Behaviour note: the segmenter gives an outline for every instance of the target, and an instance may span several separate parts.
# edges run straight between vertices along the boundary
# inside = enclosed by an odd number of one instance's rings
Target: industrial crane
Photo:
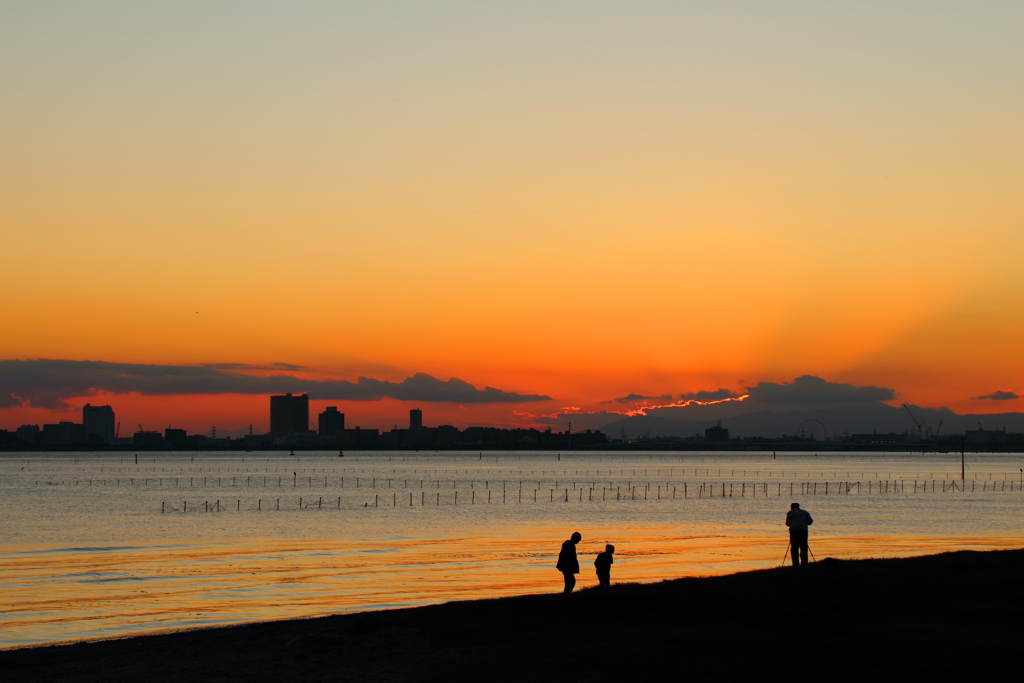
[[[907,412],[916,426],[918,431],[918,435],[922,440],[925,438],[925,434],[924,430],[927,426],[930,435],[930,428],[927,424],[923,425],[917,421],[908,404],[904,403],[902,406]]]

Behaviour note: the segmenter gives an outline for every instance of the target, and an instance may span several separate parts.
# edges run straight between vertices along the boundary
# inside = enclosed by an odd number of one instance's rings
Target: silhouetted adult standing
[[[575,575],[580,571],[576,553],[576,546],[582,538],[580,532],[574,532],[568,540],[564,541],[561,547],[556,568],[563,574],[564,580],[564,593],[568,594],[572,592],[576,583]]]
[[[808,564],[808,526],[814,523],[811,515],[800,507],[799,503],[792,503],[791,508],[786,517],[786,524],[789,528],[792,561],[794,566]]]

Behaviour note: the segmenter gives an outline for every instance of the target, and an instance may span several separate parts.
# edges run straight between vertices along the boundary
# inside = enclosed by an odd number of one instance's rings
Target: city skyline
[[[330,405],[364,428],[386,430],[397,426],[395,415],[411,410],[410,406],[426,402],[440,421],[461,428],[483,426],[505,428],[566,428],[575,420],[578,427],[596,429],[635,416],[669,415],[679,419],[688,411],[702,413],[694,418],[708,422],[762,410],[857,408],[876,404],[897,407],[907,403],[901,393],[887,387],[849,385],[804,375],[787,382],[761,382],[751,386],[655,396],[632,394],[596,402],[590,406],[562,406],[557,398],[539,394],[516,394],[487,387],[486,392],[454,378],[446,382],[422,374],[399,382],[313,380],[294,374],[265,376],[239,375],[219,369],[176,367],[184,376],[165,373],[166,369],[118,364],[91,363],[92,369],[84,378],[76,378],[75,362],[47,367],[40,385],[32,385],[31,372],[6,372],[12,363],[0,360],[0,388],[11,393],[13,404],[21,401],[30,405],[0,410],[0,429],[14,430],[22,425],[65,422],[98,401],[114,403],[128,424],[162,429],[162,424],[186,429],[191,433],[206,433],[219,425],[220,434],[239,436],[256,429],[257,433],[283,433],[296,431],[292,426],[275,429],[272,416],[265,410],[266,400],[292,401],[292,394],[234,393],[191,394],[191,388],[226,382],[256,393],[266,383],[296,388],[295,399],[305,403],[295,415],[280,419],[316,429],[316,416]],[[945,406],[914,406],[962,416],[1024,418],[1024,412],[1012,410],[1021,401],[1015,392],[998,391],[970,399],[970,410],[959,414]],[[71,399],[76,381],[101,388]],[[144,393],[103,391],[104,386],[132,386],[133,380]],[[138,405],[149,402],[167,412],[147,415]],[[116,376],[115,384],[105,384],[101,377],[104,371]],[[338,399],[338,395],[363,394],[359,400]],[[59,378],[57,389],[46,386],[46,379]],[[210,407],[213,401],[228,411],[219,413]],[[188,377],[188,370],[205,371],[197,377]],[[54,408],[39,408],[29,403],[34,401]],[[449,401],[457,393],[463,402]],[[317,391],[332,398],[315,398]]]
[[[434,449],[472,447],[580,447],[637,443],[655,447],[675,445],[682,449],[741,441],[749,448],[801,447],[800,442],[827,443],[844,448],[851,446],[946,448],[962,446],[1020,448],[1024,443],[1024,413],[967,415],[903,404],[897,408],[884,402],[892,393],[882,388],[831,384],[819,378],[803,376],[790,385],[761,384],[740,397],[701,397],[653,407],[646,411],[605,412],[598,424],[586,420],[573,432],[571,419],[563,431],[554,431],[553,425],[501,427],[483,425],[458,427],[448,424],[425,425],[423,409],[410,408],[407,427],[399,427],[397,420],[391,430],[346,425],[346,416],[333,405],[311,415],[309,394],[269,395],[267,399],[270,430],[257,430],[251,421],[247,432],[220,430],[212,425],[209,434],[169,425],[163,432],[142,427],[123,438],[112,406],[83,406],[81,424],[68,420],[41,425],[23,424],[15,430],[0,430],[0,448],[203,448],[261,449],[265,448]],[[572,413],[578,419],[594,415]]]

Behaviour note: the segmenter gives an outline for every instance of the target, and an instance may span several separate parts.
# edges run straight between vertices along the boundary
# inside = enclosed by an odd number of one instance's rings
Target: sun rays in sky
[[[19,4],[0,10],[0,221],[6,258],[0,273],[1,357],[183,366],[239,363],[318,380],[400,382],[419,373],[516,394],[551,397],[541,404],[438,402],[430,407],[431,422],[515,424],[566,406],[595,411],[614,398],[729,390],[811,374],[836,382],[893,388],[899,401],[977,412],[1020,410],[1019,401],[971,398],[1023,390],[1024,282],[1018,262],[1024,250],[1024,100],[1017,85],[1024,74],[1023,10],[1018,3],[677,3],[545,2],[336,3],[298,2]],[[69,393],[69,405],[109,400],[127,420],[236,428],[266,420],[266,396],[239,394],[144,395],[99,392]],[[340,404],[372,428],[403,420],[411,401],[388,397]],[[0,427],[54,419],[53,410],[4,398]]]

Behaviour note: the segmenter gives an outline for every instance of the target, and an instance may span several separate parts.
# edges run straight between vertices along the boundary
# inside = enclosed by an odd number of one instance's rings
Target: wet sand
[[[986,552],[965,551],[917,558],[820,562],[805,568],[780,568],[706,578],[688,578],[653,584],[619,584],[607,590],[586,589],[569,596],[554,594],[459,602],[417,608],[201,629],[113,640],[1,651],[0,668],[7,680],[58,681],[255,681],[278,680],[329,681],[606,681],[643,677],[741,680],[824,677],[841,680],[907,677],[987,677],[1020,673],[1024,649],[1024,549]],[[558,589],[561,577],[552,570],[552,589]],[[580,585],[594,582],[586,567]]]

